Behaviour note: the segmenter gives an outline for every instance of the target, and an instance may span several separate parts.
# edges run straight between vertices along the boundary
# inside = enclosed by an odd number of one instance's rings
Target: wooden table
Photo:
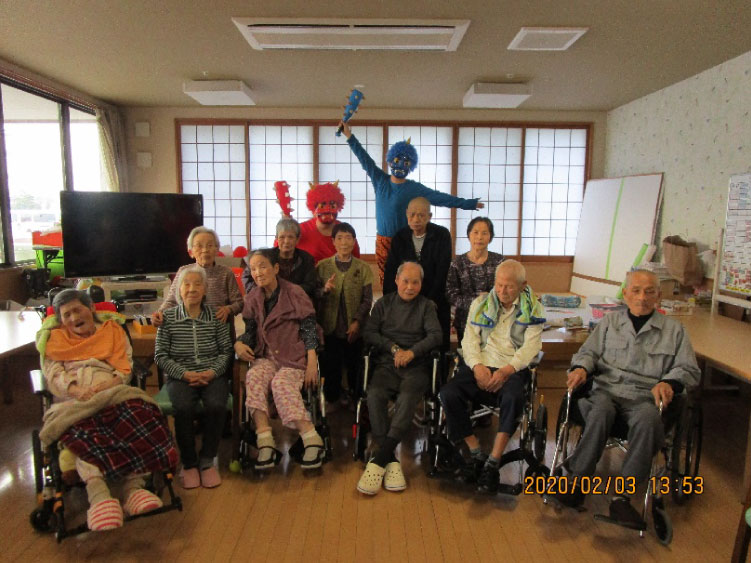
[[[703,360],[705,365],[715,367],[740,380],[751,383],[751,324],[735,320],[716,314],[711,314],[709,310],[704,308],[696,308],[693,315],[682,315],[672,317],[681,322],[687,330],[694,350],[699,360]]]
[[[34,352],[35,336],[41,325],[41,319],[35,311],[23,311],[19,318],[19,311],[0,311],[0,333],[2,337],[0,341],[0,376],[2,380],[3,399],[6,404],[12,403],[12,374],[15,369],[14,360],[17,355]]]

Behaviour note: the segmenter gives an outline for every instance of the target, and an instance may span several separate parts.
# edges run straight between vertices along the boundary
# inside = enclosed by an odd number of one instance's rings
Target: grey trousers
[[[638,484],[649,477],[653,457],[662,446],[664,439],[664,425],[654,401],[648,400],[630,400],[614,397],[602,390],[595,390],[586,398],[579,399],[578,406],[585,420],[585,430],[575,450],[567,461],[566,466],[573,475],[592,475],[603,452],[617,415],[624,418],[628,426],[628,450],[620,473],[625,477],[633,477]]]
[[[400,441],[404,438],[411,426],[415,411],[417,406],[429,387],[430,381],[428,364],[422,362],[416,365],[397,369],[392,364],[380,363],[376,365],[370,378],[367,391],[367,400],[372,434],[375,442],[380,446],[387,436]],[[388,404],[390,400],[395,402],[395,410],[390,422],[388,415]]]

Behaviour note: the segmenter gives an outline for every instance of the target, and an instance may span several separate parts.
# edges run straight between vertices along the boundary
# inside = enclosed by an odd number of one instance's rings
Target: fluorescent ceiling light
[[[558,27],[522,27],[508,46],[508,50],[554,51],[566,50],[577,40],[588,31],[587,27],[574,28]]]
[[[219,81],[197,80],[198,81],[184,81],[183,88],[184,93],[190,96],[203,105],[214,106],[242,106],[255,105],[254,101],[251,97],[251,92],[247,85],[243,82],[238,80],[223,80]]]
[[[478,83],[473,84],[465,94],[463,100],[463,107],[468,108],[492,108],[496,109],[509,108],[516,108],[528,98],[531,96],[531,89],[528,84],[508,83]]]

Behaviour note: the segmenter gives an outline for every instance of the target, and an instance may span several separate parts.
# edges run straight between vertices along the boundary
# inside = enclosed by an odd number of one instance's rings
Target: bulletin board
[[[615,297],[626,275],[644,244],[654,244],[658,216],[661,203],[663,173],[604,179],[587,181],[578,231],[571,285],[571,291],[584,296],[594,295]]]
[[[728,292],[745,297],[751,296],[751,174],[732,175],[729,182],[729,192],[726,216],[721,263],[719,270],[719,289]]]

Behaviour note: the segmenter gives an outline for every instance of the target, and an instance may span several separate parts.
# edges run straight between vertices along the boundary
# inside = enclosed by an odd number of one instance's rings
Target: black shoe
[[[630,503],[627,497],[618,496],[611,501],[609,507],[609,514],[611,522],[628,528],[640,531],[646,530],[646,524],[639,513]]]
[[[465,461],[461,468],[458,470],[457,480],[466,484],[473,484],[477,483],[481,475],[486,459],[484,458],[473,458],[468,461]]]
[[[547,502],[551,502],[555,505],[561,508],[570,508],[579,511],[583,511],[584,494],[578,488],[570,492],[564,493],[557,492],[553,493],[545,493],[542,498]]]
[[[484,494],[496,494],[498,491],[500,483],[499,470],[499,466],[492,466],[486,463],[481,470],[480,475],[477,481],[477,492]]]

